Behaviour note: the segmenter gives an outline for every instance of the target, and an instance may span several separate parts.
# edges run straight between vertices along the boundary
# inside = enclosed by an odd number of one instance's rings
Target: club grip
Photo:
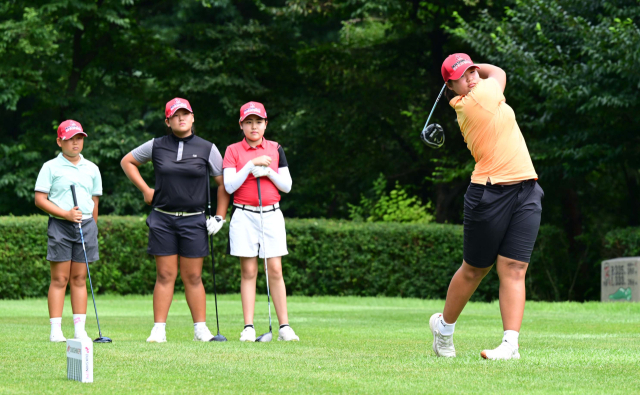
[[[260,185],[260,178],[258,177],[257,179],[256,177],[257,183],[258,196],[259,202],[259,206],[262,206],[261,194]]]
[[[70,187],[73,199],[74,205],[74,207],[78,206],[77,201],[76,193],[75,189],[75,185],[70,185]]]

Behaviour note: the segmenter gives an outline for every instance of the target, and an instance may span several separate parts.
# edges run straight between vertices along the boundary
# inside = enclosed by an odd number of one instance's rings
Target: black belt
[[[234,202],[233,206],[239,209],[256,213],[260,213],[260,207],[253,206],[249,205],[245,205],[235,204]],[[279,209],[279,203],[276,203],[276,204],[263,207],[263,211],[261,212],[265,213],[275,211]]]

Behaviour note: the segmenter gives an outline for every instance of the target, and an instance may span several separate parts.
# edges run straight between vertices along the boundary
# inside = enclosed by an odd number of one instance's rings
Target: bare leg
[[[157,275],[153,298],[154,318],[154,322],[159,323],[166,323],[167,318],[174,292],[175,281],[177,277],[178,267],[178,255],[162,256],[155,255],[156,261]]]
[[[256,281],[258,269],[258,261],[257,257],[248,258],[244,257],[240,257],[241,269],[241,296],[244,319],[245,325],[253,324],[256,295]]]
[[[282,273],[281,257],[275,257],[267,259],[270,291],[278,319],[280,325],[289,323],[288,318],[286,299],[286,289]]]
[[[50,262],[51,280],[48,295],[48,305],[50,318],[61,317],[63,311],[66,287],[70,277],[71,261],[66,261],[64,262]]]
[[[188,258],[180,256],[180,271],[183,282],[185,286],[185,296],[192,314],[193,322],[206,322],[206,295],[201,276],[202,272],[203,258]]]
[[[454,275],[451,281],[448,289],[447,296],[443,313],[443,318],[446,323],[455,323],[472,295],[475,291],[484,277],[489,273],[492,267],[484,268],[476,268],[463,261],[461,266]]]
[[[507,258],[499,255],[497,261],[497,272],[500,280],[499,295],[500,310],[502,317],[504,330],[511,330],[519,332],[521,327],[524,312],[526,296],[525,281],[525,277],[528,266],[528,263]]]
[[[87,273],[86,264],[72,261],[71,264],[71,275],[70,288],[72,311],[75,314],[86,314],[87,306],[87,294],[86,281]]]

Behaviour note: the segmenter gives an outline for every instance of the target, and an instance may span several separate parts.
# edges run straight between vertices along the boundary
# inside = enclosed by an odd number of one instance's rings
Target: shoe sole
[[[287,340],[283,338],[279,337],[278,338],[277,340],[280,341],[299,341],[299,337],[298,339],[293,339]]]
[[[487,354],[487,350],[485,350],[481,352],[481,357],[487,360],[505,360],[516,359],[520,359],[520,357],[519,353],[517,353],[513,356],[510,358],[506,359],[500,358],[502,359],[492,359],[488,358]]]
[[[168,341],[165,340],[159,340],[161,341],[153,340],[147,340],[147,343],[163,343]]]
[[[66,342],[67,339],[61,340],[51,340],[50,338],[50,342],[58,343],[62,342]]]
[[[430,317],[429,323],[431,332],[432,332],[433,338],[432,348],[436,356],[440,356],[437,350],[436,345],[436,332],[434,331],[434,327],[436,323],[435,319],[439,318],[440,314],[441,313],[436,313]]]
[[[240,339],[241,342],[254,342],[256,341],[255,338],[253,340],[249,339]]]

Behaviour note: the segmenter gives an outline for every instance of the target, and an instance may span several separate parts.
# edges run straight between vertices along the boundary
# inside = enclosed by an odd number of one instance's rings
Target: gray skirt
[[[79,224],[64,220],[50,217],[47,230],[48,238],[47,261],[58,262],[71,261],[84,263],[85,259],[80,236]],[[97,226],[93,219],[82,220],[82,229],[88,262],[93,262],[99,260],[98,243],[98,231]]]

